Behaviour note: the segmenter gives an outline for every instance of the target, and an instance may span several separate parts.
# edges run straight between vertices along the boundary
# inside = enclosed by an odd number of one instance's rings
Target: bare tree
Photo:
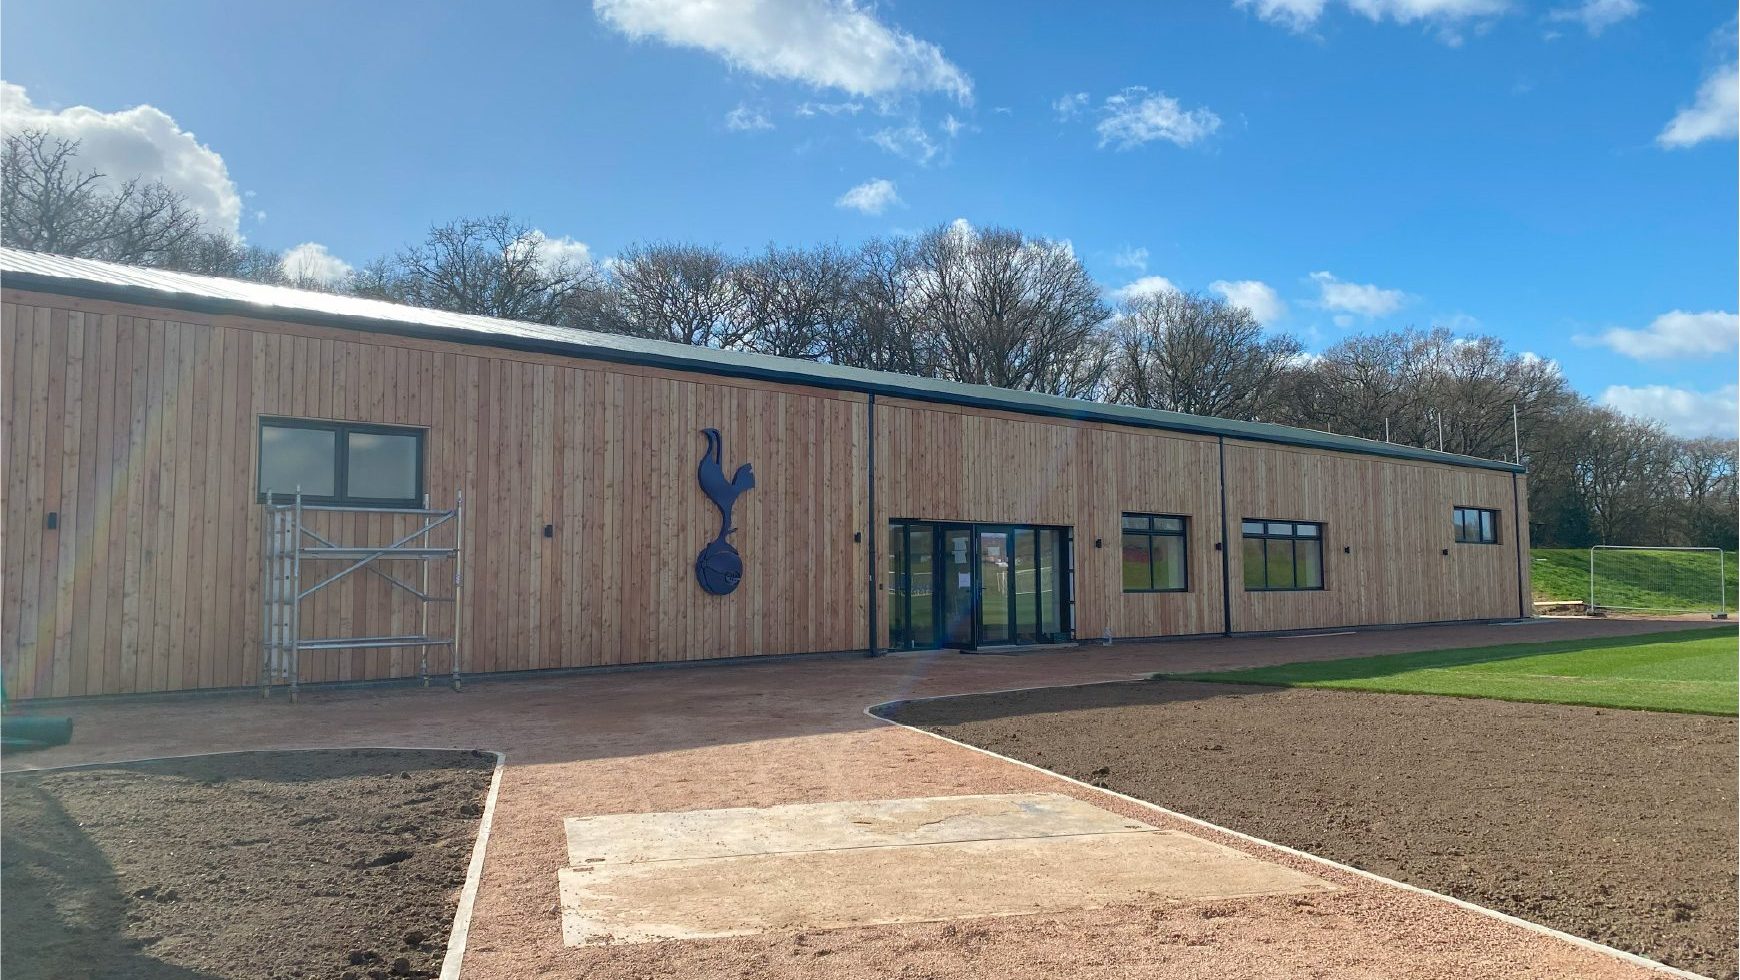
[[[1029,237],[1009,228],[974,229],[949,224],[926,233],[915,242],[911,264],[911,317],[933,350],[937,374],[950,380],[1077,397],[1090,396],[1098,386],[1105,370],[1103,327],[1111,315],[1096,284],[1066,245]]]
[[[1114,331],[1107,385],[1108,400],[1124,404],[1225,418],[1247,420],[1265,418],[1277,397],[1278,382],[1302,352],[1300,342],[1288,335],[1266,336],[1250,310],[1197,294],[1169,290],[1126,302]]]
[[[278,251],[261,246],[247,243],[223,233],[207,231],[191,236],[164,257],[163,267],[178,271],[279,285],[288,281],[282,266],[283,256]],[[320,288],[315,283],[295,282],[290,284],[310,288]]]
[[[6,135],[0,155],[0,243],[12,247],[147,266],[160,266],[201,231],[201,219],[184,198],[159,181],[146,183],[137,177],[113,183],[104,173],[77,168],[78,143],[32,130]]]
[[[735,262],[716,247],[669,243],[635,244],[624,250],[611,265],[608,298],[595,310],[595,329],[692,345],[726,348],[741,346],[749,334],[740,311],[741,299],[735,279]]]
[[[462,218],[431,228],[425,240],[404,249],[391,258],[371,263],[357,274],[354,292],[435,309],[550,324],[570,324],[579,294],[599,288],[600,278],[595,266],[556,255],[541,234],[506,214],[475,218]]]
[[[833,245],[809,249],[788,249],[771,246],[762,255],[737,263],[732,270],[732,286],[738,299],[728,314],[738,319],[731,332],[745,349],[774,355],[815,360],[827,358],[845,323],[849,322],[850,289],[854,270],[850,257]]]
[[[917,324],[913,240],[904,236],[868,240],[858,250],[845,304],[846,316],[830,339],[826,358],[835,363],[925,377],[937,376],[934,354]]]

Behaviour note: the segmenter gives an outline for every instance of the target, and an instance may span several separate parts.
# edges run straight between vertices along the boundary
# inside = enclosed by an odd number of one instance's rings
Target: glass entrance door
[[[972,529],[967,526],[945,526],[938,533],[940,555],[938,562],[941,570],[940,607],[936,646],[969,646],[975,643],[974,578],[974,550]]]
[[[889,528],[889,644],[894,649],[963,648],[1066,641],[1072,636],[1070,588],[1070,534],[1068,528],[894,521]]]

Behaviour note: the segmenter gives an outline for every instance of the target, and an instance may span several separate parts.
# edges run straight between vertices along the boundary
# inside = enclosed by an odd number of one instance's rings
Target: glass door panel
[[[1033,528],[1019,527],[1013,531],[1013,579],[1015,616],[1014,621],[1016,643],[1031,643],[1039,640],[1038,566],[1036,551],[1036,532]]]
[[[940,611],[941,619],[938,637],[941,645],[968,646],[974,642],[974,562],[972,529],[962,526],[944,527],[940,535],[940,554],[938,560],[941,566],[940,584],[941,594]]]
[[[1011,534],[1005,529],[979,529],[978,536],[980,628],[979,642],[983,644],[1005,644],[1012,641],[1010,573],[1012,569],[1010,550]]]
[[[909,630],[909,590],[907,582],[908,557],[906,547],[908,538],[906,524],[895,523],[890,526],[889,555],[889,566],[887,583],[889,627],[889,646],[895,649],[909,649],[912,645],[912,636]]]
[[[929,524],[908,524],[908,541],[906,553],[909,564],[909,586],[910,602],[908,616],[910,634],[915,648],[929,648],[938,645],[936,626],[935,553],[936,549],[935,528]]]
[[[1053,529],[1039,529],[1038,534],[1038,568],[1040,624],[1042,634],[1047,640],[1056,641],[1063,633],[1063,591],[1060,585],[1066,559],[1063,552],[1064,535]]]

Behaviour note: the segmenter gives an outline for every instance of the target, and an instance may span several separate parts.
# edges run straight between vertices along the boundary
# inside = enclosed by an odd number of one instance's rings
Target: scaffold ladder
[[[450,683],[455,692],[461,689],[462,650],[464,511],[463,494],[457,494],[452,510],[431,509],[427,494],[420,509],[306,504],[299,488],[293,495],[266,495],[263,523],[263,625],[260,685],[262,696],[268,696],[275,683],[286,683],[291,702],[297,699],[301,678],[300,661],[303,652],[416,647],[420,651],[418,675],[425,687],[429,684],[429,648],[448,647]],[[417,634],[309,638],[302,635],[303,602],[361,570],[377,576],[419,603]],[[343,544],[307,525],[309,515],[386,515],[417,518],[418,526],[384,544]],[[439,562],[452,562],[452,595],[435,595],[431,590],[432,566]],[[452,604],[451,635],[430,634],[430,606]],[[345,563],[304,587],[304,562]],[[396,573],[388,563],[415,562],[416,583]],[[451,545],[436,545],[434,531],[451,526]]]

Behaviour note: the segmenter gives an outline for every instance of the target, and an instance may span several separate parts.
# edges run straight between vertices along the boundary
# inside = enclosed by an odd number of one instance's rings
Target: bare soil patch
[[[0,973],[12,978],[122,977],[173,980],[204,978],[431,977],[438,973],[494,765],[493,754],[461,751],[334,750],[242,753],[0,776],[0,884],[6,907],[0,922]]]
[[[960,697],[898,706],[889,717],[1265,839],[1455,896],[1702,974],[1736,977],[1736,727],[1734,719],[1488,700],[1162,681],[1121,683]]]

